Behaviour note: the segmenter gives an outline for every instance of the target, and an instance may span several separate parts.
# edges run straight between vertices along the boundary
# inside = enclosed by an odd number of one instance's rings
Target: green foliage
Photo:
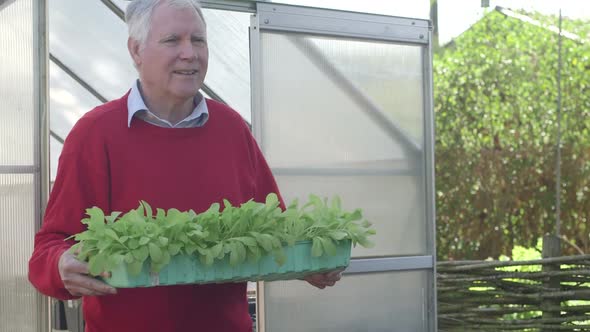
[[[524,261],[537,260],[542,258],[542,245],[543,241],[542,238],[539,238],[535,247],[529,248],[517,245],[512,249],[512,253],[511,258],[505,255],[500,255],[499,260],[502,261],[506,261],[510,260],[517,261]],[[525,265],[523,266],[509,266],[497,269],[497,270],[506,271],[535,272],[542,271],[542,265]]]
[[[230,265],[236,265],[248,260],[256,262],[265,254],[272,254],[279,265],[283,264],[286,258],[282,247],[286,245],[292,246],[299,241],[313,241],[311,256],[336,255],[335,242],[349,238],[354,245],[370,247],[374,244],[367,238],[375,233],[368,221],[362,221],[361,209],[346,213],[342,209],[338,196],[329,202],[311,194],[309,202],[300,209],[296,200],[283,212],[276,194],[268,194],[265,204],[249,201],[237,207],[225,199],[223,208],[216,202],[206,211],[197,215],[194,211],[181,212],[176,209],[163,210],[159,209],[153,210],[147,202],[141,201],[139,207],[124,214],[115,211],[109,216],[105,216],[103,211],[95,207],[86,210],[88,217],[81,221],[87,225],[87,230],[73,236],[79,242],[72,247],[72,252],[79,251],[77,259],[88,262],[90,274],[95,275],[111,270],[122,263],[126,264],[130,274],[137,275],[148,257],[153,271],[158,272],[170,262],[171,257],[181,254],[197,255],[203,264],[209,265],[228,256]]]
[[[434,77],[436,124],[437,247],[438,259],[483,259],[509,252],[517,244],[533,246],[536,239],[554,231],[555,223],[555,171],[556,167],[558,38],[555,32],[492,11],[447,47],[434,54]],[[590,42],[581,43],[564,37],[563,43],[562,94],[562,136],[561,233],[587,253],[590,249],[589,229],[586,225],[590,212]],[[586,38],[590,34],[590,25],[564,20],[564,27]],[[537,20],[557,25],[557,18],[537,16]]]

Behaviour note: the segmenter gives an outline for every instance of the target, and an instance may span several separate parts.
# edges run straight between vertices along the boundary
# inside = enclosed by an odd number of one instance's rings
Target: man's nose
[[[197,51],[196,53],[195,46],[189,41],[185,41],[181,43],[180,48],[180,58],[183,59],[188,60],[192,60],[196,59]]]

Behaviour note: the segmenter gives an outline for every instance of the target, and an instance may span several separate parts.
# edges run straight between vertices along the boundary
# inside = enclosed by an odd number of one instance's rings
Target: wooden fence
[[[440,331],[452,332],[463,331],[590,331],[590,254],[577,256],[556,257],[531,261],[446,261],[437,263],[438,322]]]

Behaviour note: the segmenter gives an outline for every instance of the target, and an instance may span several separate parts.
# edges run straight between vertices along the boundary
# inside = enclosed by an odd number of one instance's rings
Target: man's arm
[[[104,145],[99,138],[93,135],[92,122],[87,119],[83,118],[75,126],[65,142],[59,162],[57,178],[49,199],[42,226],[40,230],[35,237],[34,251],[29,261],[29,280],[42,294],[61,299],[70,299],[83,295],[97,295],[101,293],[112,291],[110,287],[87,275],[87,265],[78,261],[67,250],[75,243],[72,239],[65,241],[68,236],[84,231],[84,226],[80,221],[84,216],[86,208],[97,206],[106,211],[109,206],[109,193],[108,164]]]

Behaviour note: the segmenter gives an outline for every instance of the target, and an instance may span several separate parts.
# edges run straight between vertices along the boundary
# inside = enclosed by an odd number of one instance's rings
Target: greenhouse
[[[350,0],[201,0],[201,12],[183,0],[160,8],[156,0],[133,14],[132,0],[0,0],[0,271],[0,331],[250,331],[449,331],[589,331],[590,315],[590,139],[590,3],[574,0],[420,0],[416,1]],[[133,15],[144,15],[141,29],[132,28]]]
[[[320,291],[299,280],[248,283],[251,311],[257,331],[436,331],[434,156],[434,128],[432,74],[432,26],[430,20],[263,1],[231,0],[202,0],[203,14],[207,24],[209,67],[201,92],[204,96],[235,108],[251,129],[287,203],[297,199],[304,202],[311,193],[323,197],[339,196],[347,209],[361,208],[376,231],[374,248],[353,247],[350,262],[338,286]],[[138,77],[127,48],[128,35],[124,17],[129,0],[0,0],[0,234],[3,252],[0,256],[0,331],[83,331],[78,300],[58,301],[41,295],[29,282],[27,265],[57,171],[63,144],[77,120],[95,107],[125,94]]]

